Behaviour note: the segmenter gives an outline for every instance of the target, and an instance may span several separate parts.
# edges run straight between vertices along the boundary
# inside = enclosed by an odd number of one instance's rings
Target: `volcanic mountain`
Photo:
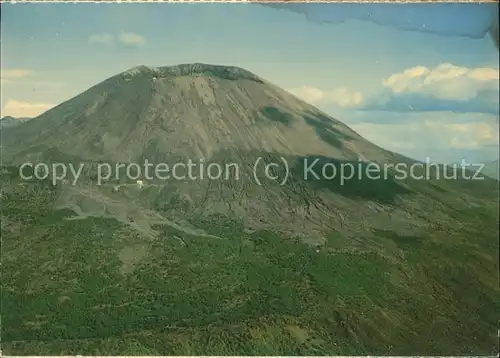
[[[210,158],[225,150],[260,150],[292,155],[322,155],[338,159],[357,160],[360,155],[373,160],[381,160],[387,157],[387,153],[368,142],[342,123],[333,119],[287,92],[241,68],[198,64],[189,64],[170,67],[153,68],[142,66],[137,67],[110,78],[79,95],[46,112],[18,131],[12,133],[12,137],[22,136],[24,143],[11,153],[18,160],[24,158],[21,153],[41,152],[51,148],[67,154],[90,160],[114,160],[124,162],[133,162],[145,157],[154,162],[162,161],[169,156],[182,156],[190,158]]]
[[[143,162],[173,164],[180,162],[204,160],[226,168],[231,164],[237,165],[241,177],[216,180],[200,177],[201,168],[195,180],[175,180],[166,182],[140,177],[147,184],[133,203],[122,192],[122,219],[137,209],[135,205],[172,217],[193,218],[216,214],[235,216],[253,228],[278,228],[294,233],[308,233],[309,238],[316,236],[310,229],[358,231],[390,224],[401,229],[427,230],[429,223],[421,219],[430,211],[417,202],[428,198],[408,186],[404,180],[396,181],[391,176],[373,180],[357,173],[348,183],[341,182],[340,167],[350,162],[357,168],[371,162],[379,164],[414,163],[409,159],[383,149],[366,140],[345,125],[285,91],[242,68],[201,64],[186,64],[177,66],[155,68],[140,66],[114,76],[20,126],[10,129],[4,141],[5,149],[2,153],[4,162],[14,164],[29,162],[74,162],[97,163],[137,163],[142,167]],[[108,186],[89,185],[86,190],[94,193],[93,198],[98,201],[99,212],[109,210],[109,199],[118,200],[120,194],[107,192]],[[279,180],[269,181],[262,165],[257,175],[253,167],[260,159],[275,166],[280,165]],[[61,205],[77,206],[75,197],[86,196],[79,185],[66,188],[73,195],[66,195]],[[122,171],[119,177],[114,175],[106,184],[132,183]],[[314,174],[305,171],[315,160]],[[96,179],[96,169],[84,172]],[[435,190],[429,183],[423,186],[425,190]],[[433,201],[432,206],[440,207],[441,203]],[[327,175],[322,168],[330,170]]]
[[[498,299],[498,182],[492,179],[468,180],[442,167],[430,167],[374,145],[342,123],[265,80],[241,68],[200,64],[189,64],[170,67],[137,67],[112,77],[22,125],[3,129],[2,168],[0,180],[2,255],[2,350],[9,355],[284,355],[491,355],[497,349]],[[147,161],[153,165],[201,162],[231,169],[228,176],[208,177],[198,165],[193,177],[162,178],[120,168],[113,176],[99,177],[98,165],[142,165]],[[44,179],[27,178],[37,163],[67,169],[66,176],[50,175]],[[393,166],[403,164],[403,175]]]

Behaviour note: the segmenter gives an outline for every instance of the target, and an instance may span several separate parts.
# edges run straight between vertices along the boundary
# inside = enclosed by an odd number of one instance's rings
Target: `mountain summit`
[[[227,66],[197,63],[193,63],[191,64],[182,64],[174,66],[154,67],[150,67],[142,65],[135,67],[124,72],[124,74],[131,75],[144,74],[156,77],[169,77],[192,76],[202,76],[209,75],[223,79],[234,80],[238,80],[245,79],[261,83],[265,83],[262,79],[249,71],[236,66]]]

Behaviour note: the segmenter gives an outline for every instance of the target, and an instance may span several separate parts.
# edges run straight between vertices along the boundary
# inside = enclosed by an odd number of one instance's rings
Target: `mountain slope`
[[[498,296],[498,182],[494,180],[475,181],[429,172],[433,178],[416,178],[429,169],[416,166],[412,177],[400,178],[393,168],[379,179],[366,176],[368,163],[413,165],[419,163],[371,144],[348,127],[261,78],[241,68],[198,64],[156,68],[141,66],[112,77],[20,126],[6,129],[2,159],[6,165],[0,175],[2,254],[2,349],[9,354],[194,355],[485,355],[497,350]],[[214,179],[196,174],[194,178],[127,177],[123,169],[98,185],[96,174],[97,163],[143,164],[146,159],[151,163],[172,165],[189,160],[238,165],[240,175]],[[86,165],[75,183],[71,174],[53,185],[52,180],[21,179],[18,164],[39,162]],[[255,162],[279,164],[272,172],[278,179],[266,178],[262,165],[254,172]],[[319,178],[304,176],[304,166],[316,160]],[[356,166],[354,178],[343,180],[339,174],[345,164]],[[332,179],[320,169],[338,170]]]
[[[373,145],[349,128],[279,88],[242,69],[198,64],[159,68],[138,67],[112,77],[37,117],[22,127],[11,129],[5,141],[4,162],[14,164],[33,161],[75,161],[117,163],[135,163],[142,167],[144,162],[174,164],[203,159],[226,168],[232,164],[237,165],[238,173],[230,173],[228,180],[210,180],[197,172],[195,180],[176,180],[168,181],[146,180],[149,185],[142,195],[142,206],[163,211],[170,216],[194,217],[229,213],[243,219],[251,226],[289,228],[290,232],[309,232],[311,228],[323,227],[342,206],[346,217],[355,205],[346,196],[363,197],[374,200],[391,200],[396,194],[408,191],[399,183],[381,180],[378,185],[340,185],[338,179],[326,181],[312,179],[313,183],[304,184],[303,172],[308,163],[321,159],[316,169],[320,171],[326,163],[334,164],[339,171],[343,161],[358,164],[359,159],[381,162],[388,162],[407,159]],[[283,187],[264,180],[267,185],[257,185],[252,168],[260,157],[275,164],[286,158],[292,177]],[[128,198],[110,193],[94,185],[92,194],[107,208],[112,200],[122,200],[117,215],[123,217],[129,211],[137,211]],[[68,186],[61,205],[71,207],[82,194],[79,187]],[[127,181],[123,172],[117,180],[108,180],[109,184]],[[324,191],[325,199],[314,199],[318,190]],[[265,172],[262,166],[258,176],[265,179]],[[290,218],[296,218],[296,224],[290,227]],[[342,215],[336,215],[333,219],[339,221]],[[279,177],[284,178],[283,167]]]

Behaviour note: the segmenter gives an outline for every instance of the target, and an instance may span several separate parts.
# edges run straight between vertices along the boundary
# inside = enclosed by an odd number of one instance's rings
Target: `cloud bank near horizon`
[[[434,112],[439,111],[461,113],[482,113],[498,115],[500,91],[499,86],[499,68],[469,68],[457,66],[449,63],[443,63],[433,68],[429,68],[419,65],[398,72],[381,81],[379,89],[374,94],[368,95],[356,90],[345,88],[338,88],[331,90],[325,90],[307,86],[288,90],[305,101],[315,105],[329,105],[366,111],[403,112]]]

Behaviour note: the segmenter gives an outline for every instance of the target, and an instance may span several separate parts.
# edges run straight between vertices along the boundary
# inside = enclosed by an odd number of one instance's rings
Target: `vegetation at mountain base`
[[[78,218],[72,210],[51,210],[60,189],[48,182],[20,183],[4,174],[2,196],[2,349],[6,354],[31,355],[83,354],[88,355],[329,355],[368,354],[372,355],[491,354],[495,351],[498,304],[498,265],[494,254],[498,247],[495,213],[478,209],[455,213],[464,219],[463,229],[452,233],[437,230],[423,236],[402,236],[390,230],[376,230],[351,242],[332,230],[325,245],[314,247],[300,239],[265,230],[250,232],[238,221],[223,215],[205,217],[191,223],[221,239],[213,239],[187,234],[167,225],[156,225],[157,238],[146,238],[112,218]]]

